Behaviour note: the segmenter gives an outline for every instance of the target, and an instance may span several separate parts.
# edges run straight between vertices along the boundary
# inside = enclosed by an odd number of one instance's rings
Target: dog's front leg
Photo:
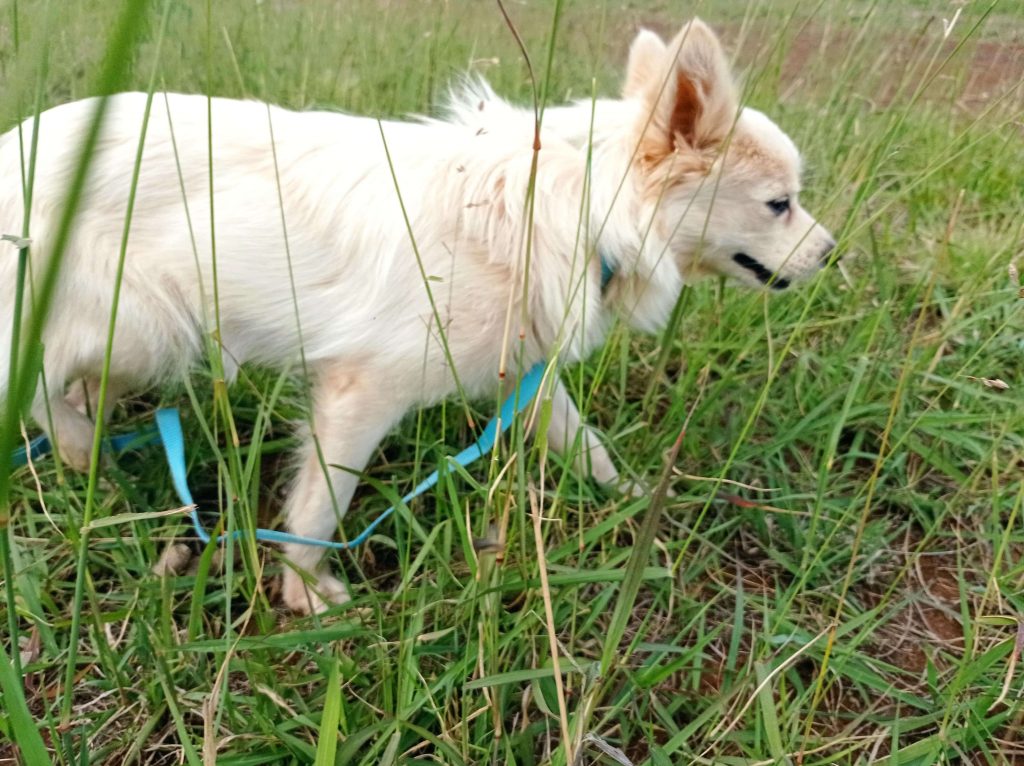
[[[287,502],[287,526],[292,534],[326,540],[332,537],[351,500],[357,481],[355,473],[363,469],[374,448],[400,418],[404,410],[387,392],[380,380],[368,375],[360,376],[328,372],[319,379],[314,395],[313,431],[302,448],[303,454],[296,482]],[[288,607],[297,613],[322,612],[331,605],[348,601],[346,586],[322,566],[323,548],[291,543],[284,546],[289,563],[283,575],[283,600]]]
[[[551,416],[547,431],[547,439],[551,448],[556,454],[564,455],[575,446],[574,467],[582,475],[608,487],[616,487],[619,483],[619,474],[597,431],[591,427],[583,423],[578,409],[561,380],[557,380],[552,393],[552,405]]]

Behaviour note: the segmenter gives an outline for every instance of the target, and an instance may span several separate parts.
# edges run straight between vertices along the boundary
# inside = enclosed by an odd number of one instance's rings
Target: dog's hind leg
[[[319,539],[330,539],[347,509],[358,481],[357,473],[363,469],[373,450],[404,413],[405,405],[390,396],[382,383],[383,377],[329,371],[318,380],[314,394],[313,433],[304,445],[298,476],[287,502],[287,527],[292,534]],[[345,585],[322,566],[323,548],[291,543],[284,546],[289,563],[283,574],[283,600],[290,609],[299,613],[322,612],[333,603],[343,603],[349,599]]]
[[[32,415],[35,420],[48,434],[63,462],[76,471],[85,472],[90,466],[95,427],[95,419],[99,390],[99,378],[86,378],[72,383],[64,394],[66,386],[60,381],[47,382],[46,397],[41,390],[33,403]],[[110,380],[108,384],[104,413],[104,423],[109,420],[115,402],[125,389],[118,381]]]
[[[67,391],[66,401],[80,413],[94,420],[98,409],[100,382],[99,377],[88,377],[72,382]],[[104,406],[104,422],[109,421],[114,407],[125,391],[125,387],[119,380],[111,379],[108,382]]]
[[[31,412],[33,418],[47,433],[62,461],[76,471],[84,472],[89,470],[95,426],[93,422],[68,402],[63,395],[63,382],[58,393],[51,393],[45,396],[40,390],[33,403]]]

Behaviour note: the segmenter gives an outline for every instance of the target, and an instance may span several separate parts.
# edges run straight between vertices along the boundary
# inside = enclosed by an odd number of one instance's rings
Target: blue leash
[[[156,424],[134,432],[104,439],[103,451],[119,453],[158,441],[162,444],[177,494],[183,505],[190,508],[188,513],[196,535],[206,544],[213,539],[199,520],[198,511],[188,486],[185,453],[185,442],[178,409],[166,408],[155,412]],[[476,441],[449,461],[465,468],[493,450],[498,435],[507,431],[516,415],[524,411],[536,397],[543,381],[546,364],[540,361],[523,376],[517,389],[505,399],[497,416],[488,423]],[[217,536],[216,542],[253,536],[256,540],[277,543],[293,543],[335,549],[353,548],[365,542],[379,525],[396,511],[393,505],[375,518],[357,537],[345,542],[316,539],[268,529],[240,530]],[[46,436],[40,436],[12,454],[13,466],[21,466],[52,452],[52,444]],[[434,486],[448,469],[444,467],[431,473],[401,500],[404,505]]]
[[[157,440],[159,436],[156,426],[150,426],[138,431],[111,437],[104,439],[102,447],[105,452],[120,453],[149,444]],[[16,449],[12,454],[12,467],[18,467],[45,456],[52,452],[52,445],[47,436],[43,435],[32,440],[27,446]]]
[[[519,383],[518,390],[509,395],[503,403],[497,416],[490,421],[476,441],[449,461],[465,468],[493,450],[498,435],[507,431],[516,415],[526,409],[539,392],[543,380],[546,364],[540,361],[526,373]],[[169,408],[157,411],[155,416],[160,438],[164,448],[175,488],[183,505],[191,507],[189,513],[195,533],[206,544],[212,539],[201,523],[187,483],[184,438],[177,409]],[[254,530],[239,530],[218,536],[215,542],[252,536],[259,541],[278,543],[294,543],[332,549],[346,549],[353,548],[365,542],[379,525],[395,512],[396,506],[391,506],[377,517],[355,538],[342,542],[311,538],[273,530],[258,528]],[[436,485],[445,468],[432,472],[400,501],[405,504]]]
[[[155,412],[156,425],[134,432],[104,439],[103,450],[119,453],[157,441],[163,446],[175,489],[182,504],[190,509],[188,513],[196,535],[206,544],[213,539],[199,520],[197,508],[188,486],[185,453],[185,442],[178,409],[166,408]],[[496,417],[488,423],[476,441],[449,461],[465,468],[493,450],[497,437],[507,431],[515,416],[523,412],[536,397],[543,381],[546,364],[539,361],[522,377],[516,390],[505,399]],[[395,512],[396,506],[391,506],[374,519],[357,537],[344,542],[316,539],[268,529],[240,530],[217,536],[216,542],[253,536],[255,540],[276,543],[294,543],[332,549],[351,549],[365,542],[379,525]],[[12,456],[13,467],[21,466],[52,452],[52,445],[46,436],[39,436],[27,446],[15,450]],[[447,467],[434,471],[400,500],[405,504],[437,484],[442,474],[447,472]],[[601,287],[602,293],[615,274],[615,268],[601,256]]]

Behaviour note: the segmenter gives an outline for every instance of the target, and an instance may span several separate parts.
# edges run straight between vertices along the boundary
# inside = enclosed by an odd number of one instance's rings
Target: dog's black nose
[[[832,258],[831,254],[836,246],[836,242],[830,239],[825,248],[819,257],[819,264],[822,268],[829,265],[834,265],[841,258]]]

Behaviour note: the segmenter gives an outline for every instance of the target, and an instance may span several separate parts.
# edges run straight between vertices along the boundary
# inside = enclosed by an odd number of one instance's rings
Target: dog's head
[[[835,241],[799,203],[801,159],[792,141],[764,114],[749,108],[739,109],[734,82],[718,38],[705,24],[695,18],[667,46],[654,32],[642,31],[631,46],[623,97],[639,104],[634,171],[651,237],[676,259],[682,273],[690,278],[703,274],[725,275],[752,286],[766,285],[779,290],[811,275],[828,262]]]

